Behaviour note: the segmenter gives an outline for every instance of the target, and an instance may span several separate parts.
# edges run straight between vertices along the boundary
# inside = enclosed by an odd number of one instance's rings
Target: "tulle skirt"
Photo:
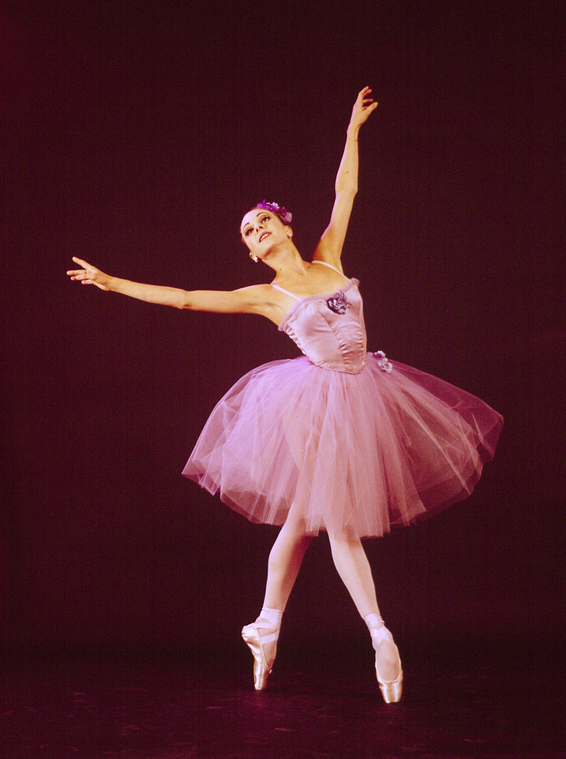
[[[182,473],[212,493],[219,492],[222,501],[254,522],[283,525],[292,505],[294,516],[304,519],[305,532],[316,535],[320,530],[343,531],[354,537],[377,537],[389,532],[392,525],[409,525],[469,495],[477,482],[484,463],[492,457],[504,419],[481,400],[437,378],[392,360],[392,372],[383,371],[374,355],[369,353],[366,368],[358,375],[318,368],[305,357],[271,362],[256,368],[241,378],[214,408]]]

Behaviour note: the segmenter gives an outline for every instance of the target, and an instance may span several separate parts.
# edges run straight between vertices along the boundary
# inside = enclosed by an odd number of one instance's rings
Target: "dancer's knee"
[[[346,527],[338,529],[330,528],[327,529],[330,543],[332,548],[345,547],[344,548],[361,546],[361,542],[360,538],[356,536],[352,528]]]
[[[312,540],[312,536],[307,535],[306,524],[305,518],[301,515],[294,512],[293,508],[291,508],[283,525],[281,532],[283,532],[291,538],[297,540],[311,538]]]

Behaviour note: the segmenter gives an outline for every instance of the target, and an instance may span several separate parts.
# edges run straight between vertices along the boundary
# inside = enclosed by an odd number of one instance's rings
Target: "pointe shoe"
[[[376,674],[379,686],[383,699],[386,704],[397,703],[401,700],[403,684],[403,673],[401,668],[399,674],[395,680],[388,681],[381,678],[376,662]]]
[[[372,638],[374,646],[376,649],[376,659],[375,661],[376,675],[380,690],[385,703],[390,704],[399,702],[402,696],[403,680],[403,674],[398,649],[389,630],[384,626],[378,629],[372,629]],[[383,641],[388,641],[394,645],[396,650],[399,663],[399,675],[393,680],[385,680],[380,674],[377,661],[379,645]]]
[[[264,690],[267,686],[268,678],[272,670],[273,659],[269,664],[265,654],[263,644],[277,641],[279,634],[279,630],[262,636],[257,628],[262,626],[256,623],[245,626],[242,630],[242,637],[252,652],[254,659],[254,665],[253,669],[254,679],[254,688],[258,691]]]

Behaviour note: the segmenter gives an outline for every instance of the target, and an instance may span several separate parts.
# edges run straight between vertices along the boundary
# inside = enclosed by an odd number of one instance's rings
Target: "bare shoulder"
[[[335,270],[344,276],[346,276],[344,272],[340,256],[334,255],[329,251],[325,250],[325,246],[320,242],[317,246],[312,259],[312,263],[316,263],[323,264],[327,267]]]
[[[316,246],[312,259],[313,263],[318,261],[327,265],[335,269],[340,273],[344,274],[340,253],[336,251],[333,247],[326,244],[326,241],[323,236]]]
[[[261,284],[240,288],[234,292],[246,302],[248,312],[258,314],[264,316],[278,325],[281,319],[281,306],[278,292],[268,284]]]
[[[268,302],[273,299],[273,288],[268,284],[260,284],[258,285],[251,285],[236,289],[233,292],[238,294],[242,299],[246,300],[251,304],[260,304]]]

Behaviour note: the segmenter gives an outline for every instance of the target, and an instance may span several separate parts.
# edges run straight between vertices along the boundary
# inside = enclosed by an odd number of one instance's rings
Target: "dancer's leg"
[[[383,637],[382,633],[377,632],[383,627],[376,596],[375,586],[369,562],[360,539],[345,532],[328,531],[334,564],[340,576],[351,596],[360,615],[368,625],[376,653],[376,664],[383,679],[388,680],[395,680],[400,673],[400,662],[397,648],[392,640]]]
[[[299,572],[306,551],[312,540],[312,536],[304,534],[304,521],[290,518],[283,525],[269,555],[267,580],[263,606],[284,611],[291,592]]]
[[[351,596],[361,617],[365,618],[368,614],[380,614],[376,596],[376,592],[370,565],[360,539],[352,536],[345,532],[336,533],[329,530],[329,537],[333,560],[338,573]]]
[[[242,633],[254,656],[254,683],[257,690],[264,689],[275,658],[282,616],[306,551],[313,537],[305,534],[304,520],[295,516],[292,508],[271,550],[268,565],[268,574],[263,606],[260,615],[253,624],[244,627]]]

